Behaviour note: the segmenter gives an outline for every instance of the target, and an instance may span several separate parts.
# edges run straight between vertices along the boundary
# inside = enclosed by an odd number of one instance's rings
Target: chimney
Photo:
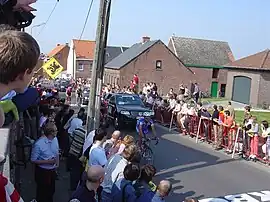
[[[145,43],[150,41],[150,37],[146,36],[145,36],[143,37],[142,38],[142,43]]]

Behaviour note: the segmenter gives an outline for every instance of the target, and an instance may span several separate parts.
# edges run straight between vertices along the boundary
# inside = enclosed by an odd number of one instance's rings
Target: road
[[[155,163],[158,173],[154,180],[157,184],[159,180],[166,179],[171,181],[173,185],[173,189],[166,201],[171,202],[181,201],[187,197],[198,197],[199,199],[218,196],[255,191],[268,190],[270,183],[270,177],[268,169],[262,165],[249,162],[239,159],[234,159],[220,151],[214,151],[211,146],[203,143],[196,144],[194,139],[182,136],[175,132],[169,132],[166,128],[157,125],[157,132],[160,137],[160,141],[158,145],[153,148],[155,156]],[[29,164],[26,170],[22,170],[22,195],[27,202],[34,198],[35,191],[35,187],[33,179],[33,169]],[[68,201],[69,177],[64,168],[64,162],[62,162],[59,172],[61,177],[57,182],[56,188],[55,201],[60,202]],[[135,135],[134,132],[126,130],[122,133],[127,134]]]

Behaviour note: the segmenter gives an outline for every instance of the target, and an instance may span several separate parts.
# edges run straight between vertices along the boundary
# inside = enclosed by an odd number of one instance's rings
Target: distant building
[[[47,54],[48,58],[54,57],[63,67],[65,72],[66,69],[67,71],[67,61],[70,48],[68,44],[68,43],[66,44],[62,44],[64,45],[59,44],[55,45],[57,46]]]
[[[268,49],[263,51],[240,59],[230,63],[225,66],[228,71],[227,81],[226,96],[229,99],[239,102],[252,105],[253,106],[270,106],[270,96],[269,92],[270,86],[270,50]]]
[[[223,69],[223,65],[227,64],[235,60],[233,55],[228,43],[227,42],[210,40],[189,38],[180,37],[172,36],[169,41],[168,47],[174,52],[181,61],[195,73],[192,83],[198,82],[202,91],[210,93],[212,97],[217,97],[219,91],[225,97],[225,92],[227,80],[227,70]]]
[[[70,50],[68,55],[67,64],[67,73],[71,74],[73,77],[80,78],[78,77],[85,78],[91,78],[91,71],[94,59],[95,47],[96,44],[95,41],[83,40],[79,40],[73,39],[70,44]],[[109,62],[110,61],[129,48],[123,47],[107,46],[106,51],[106,58],[105,63]]]
[[[150,40],[150,37],[143,37],[142,41],[133,45],[127,50],[109,62],[105,66],[104,79],[104,83],[118,84],[123,87],[124,86],[129,86],[134,74],[137,74],[139,77],[139,86],[141,90],[144,84],[148,82],[154,82],[157,84],[159,93],[162,94],[167,94],[170,88],[173,88],[177,91],[181,83],[190,83],[194,76],[194,74],[189,68],[184,66],[184,65],[174,53],[160,40]]]

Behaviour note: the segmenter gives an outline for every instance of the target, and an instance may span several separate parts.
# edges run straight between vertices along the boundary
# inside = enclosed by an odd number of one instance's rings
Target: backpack
[[[126,202],[127,200],[125,198],[125,191],[127,186],[130,185],[132,186],[132,182],[129,182],[125,184],[122,191],[122,202]]]
[[[149,182],[149,185],[148,183],[150,190],[146,190],[143,186],[142,187],[138,181],[133,185],[133,186],[135,190],[135,194],[137,197],[138,198],[142,196],[144,194],[149,193],[147,192],[152,192],[154,196],[154,194],[155,194],[157,190],[157,186],[152,182]]]

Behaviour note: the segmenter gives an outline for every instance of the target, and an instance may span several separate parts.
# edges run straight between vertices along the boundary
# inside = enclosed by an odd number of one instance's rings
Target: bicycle
[[[153,151],[150,146],[151,142],[151,140],[156,140],[155,146],[156,145],[159,143],[159,139],[157,138],[150,138],[142,137],[140,149],[141,149],[141,154],[142,158],[145,162],[144,163],[152,165],[154,165],[154,155]]]

